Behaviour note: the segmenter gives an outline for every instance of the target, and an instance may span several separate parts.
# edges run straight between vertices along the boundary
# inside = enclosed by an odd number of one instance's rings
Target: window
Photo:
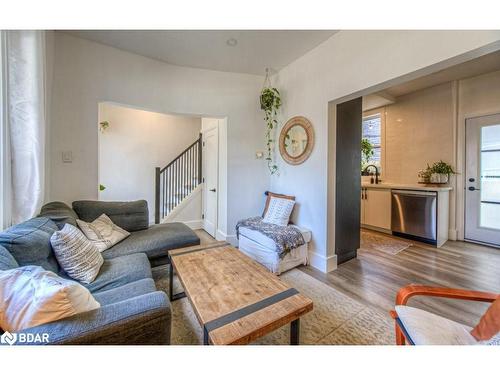
[[[374,155],[370,158],[369,163],[374,164],[380,167],[381,163],[381,114],[375,114],[375,115],[364,117],[362,123],[362,138],[368,140],[373,147]]]

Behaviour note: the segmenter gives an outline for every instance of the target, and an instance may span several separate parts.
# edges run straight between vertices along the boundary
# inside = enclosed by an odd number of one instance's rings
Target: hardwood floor
[[[340,265],[337,270],[324,274],[310,267],[302,267],[303,271],[343,292],[353,298],[386,313],[394,307],[395,296],[400,287],[413,283],[496,292],[500,292],[500,249],[477,245],[459,241],[449,241],[439,249],[419,242],[404,240],[412,243],[412,246],[396,255],[390,255],[379,251],[361,252],[357,258]],[[488,306],[484,303],[459,301],[440,298],[413,297],[409,305],[421,308],[471,326],[475,325]]]
[[[500,249],[457,241],[449,241],[439,249],[419,242],[404,240],[412,243],[411,247],[395,255],[374,251],[360,253],[357,258],[342,264],[335,271],[325,274],[309,266],[299,268],[304,272],[344,293],[354,299],[387,314],[394,306],[395,295],[400,288],[411,283],[452,287],[496,292],[500,292]],[[409,304],[472,326],[476,324],[488,305],[484,303],[457,301],[445,299],[414,297]],[[203,231],[196,231],[204,244],[215,240]]]

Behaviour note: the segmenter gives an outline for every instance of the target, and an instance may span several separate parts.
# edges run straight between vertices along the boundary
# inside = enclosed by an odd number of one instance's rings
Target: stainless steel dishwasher
[[[433,192],[412,190],[391,190],[391,229],[394,235],[415,239],[433,244],[437,244],[437,193]]]

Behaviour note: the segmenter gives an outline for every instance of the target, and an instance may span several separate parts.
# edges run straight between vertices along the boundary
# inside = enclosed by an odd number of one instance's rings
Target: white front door
[[[203,134],[202,138],[203,142],[203,175],[204,179],[203,190],[204,202],[203,206],[204,222],[204,228],[207,233],[216,238],[218,202],[218,122],[218,119],[207,119],[203,118]]]
[[[500,246],[500,114],[487,116],[477,117],[466,120],[466,163],[465,186],[465,240]]]

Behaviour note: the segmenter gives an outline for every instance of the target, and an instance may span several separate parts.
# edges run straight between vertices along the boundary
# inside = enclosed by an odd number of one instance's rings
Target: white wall
[[[120,201],[147,199],[150,217],[150,222],[154,222],[155,192],[155,167],[164,167],[189,146],[198,139],[201,129],[201,118],[165,114],[126,107],[110,103],[99,103],[99,117],[98,122],[107,121],[111,125],[104,131],[98,133],[99,155],[98,163],[99,183],[105,186],[105,190],[99,193],[99,200]],[[197,213],[193,211],[193,217],[183,218],[187,220],[199,220],[201,216],[201,209]]]
[[[433,65],[448,59],[453,59],[426,70],[425,75],[442,67],[464,61],[455,57],[500,40],[500,31],[471,32],[467,31],[341,31],[279,72],[274,81],[283,94],[283,121],[298,114],[307,117],[313,124],[316,136],[316,145],[310,157],[303,165],[291,166],[285,163],[278,157],[280,175],[271,179],[271,190],[295,195],[299,206],[294,219],[297,223],[312,230],[313,234],[311,261],[314,266],[324,271],[333,269],[336,264],[334,249],[334,223],[332,214],[334,207],[334,180],[335,145],[334,127],[329,132],[328,121],[329,102],[351,94]],[[496,44],[488,50],[498,49]]]
[[[383,151],[383,181],[388,183],[405,184],[415,184],[419,181],[417,175],[419,170],[425,169],[427,165],[442,160],[454,165],[454,122],[455,111],[453,89],[454,84],[450,82],[397,97],[394,104],[372,110],[363,114],[364,116],[379,112],[384,119],[383,124],[384,129],[381,147]]]
[[[259,95],[263,80],[260,76],[212,71],[175,66],[58,32],[55,37],[54,75],[51,120],[50,199],[68,202],[78,199],[96,199],[98,182],[97,162],[98,102],[109,101],[165,113],[173,113],[222,118],[227,117],[227,191],[227,218],[219,219],[220,231],[232,235],[237,220],[260,213],[262,193],[269,188],[269,178],[264,161],[255,159],[255,150],[263,148],[265,127],[259,105]],[[63,150],[72,150],[74,159],[73,163],[62,163],[61,154]]]

